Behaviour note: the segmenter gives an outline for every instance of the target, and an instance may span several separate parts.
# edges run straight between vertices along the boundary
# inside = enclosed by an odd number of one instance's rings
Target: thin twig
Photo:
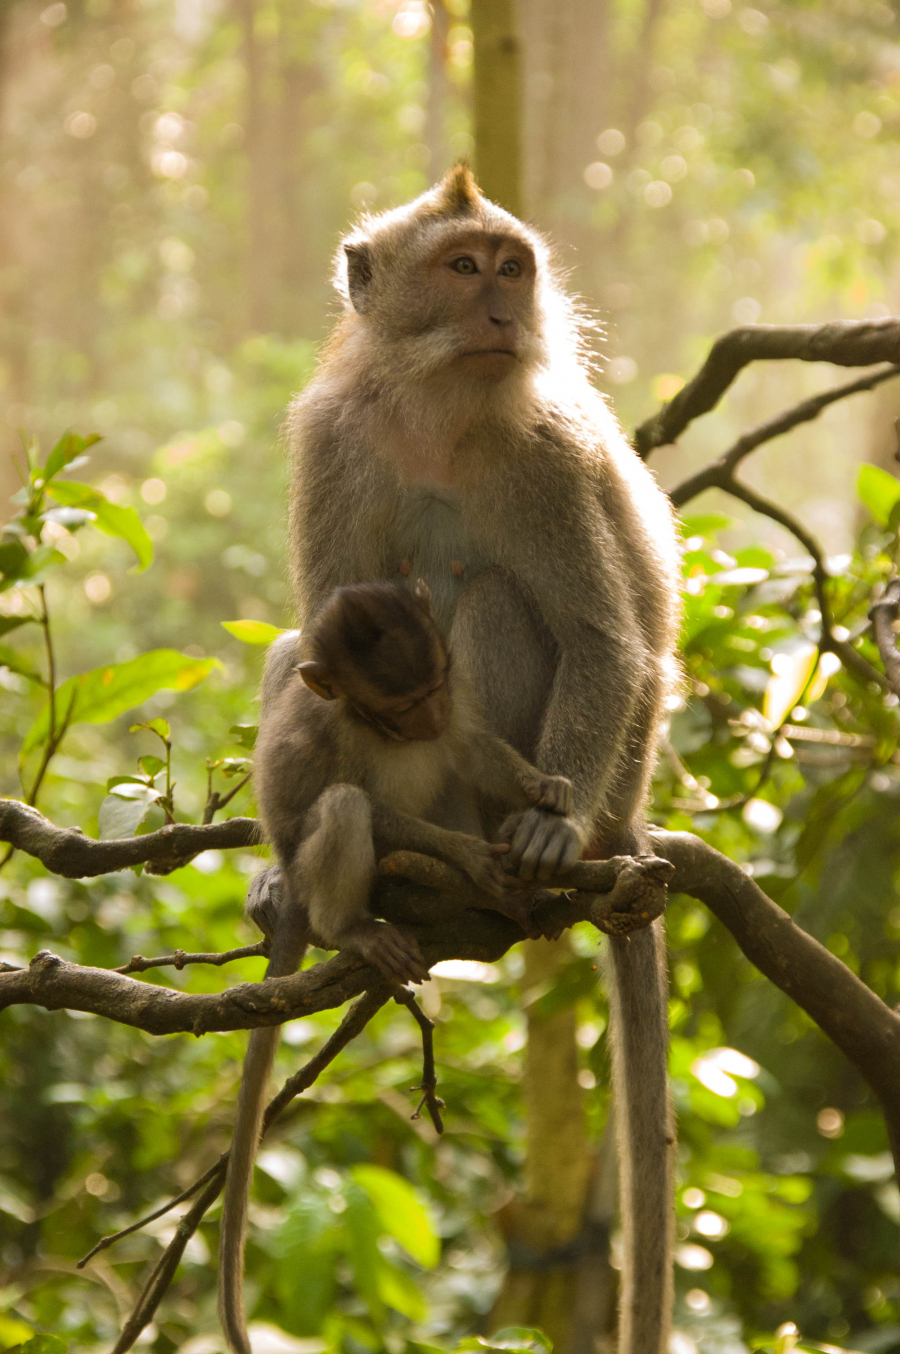
[[[207,803],[204,809],[203,823],[207,824],[212,822],[216,813],[226,806],[248,782],[252,776],[252,772],[247,773],[227,794],[221,795],[217,792],[213,792],[211,788],[211,773],[210,771]]]
[[[136,955],[126,964],[111,971],[121,974],[128,974],[171,965],[180,970],[188,965],[200,963],[221,966],[235,960],[252,957],[266,957],[268,953],[268,943],[264,940],[255,944],[237,948],[224,952],[194,953],[177,950],[171,954],[148,958]]]
[[[111,1354],[126,1354],[152,1319],[174,1276],[187,1244],[223,1188],[227,1169],[228,1154],[224,1154],[202,1179],[168,1205],[143,1221],[109,1239],[108,1244],[146,1224],[190,1196],[204,1181],[208,1182],[193,1206],[178,1222],[174,1236],[153,1270]],[[365,1027],[390,996],[390,990],[380,985],[369,990],[350,1008],[338,1028],[309,1062],[289,1079],[267,1107],[261,1131],[264,1136],[274,1120],[296,1096],[313,1084],[324,1069]]]
[[[423,1095],[414,1113],[410,1116],[412,1120],[420,1120],[422,1107],[426,1107],[436,1132],[442,1135],[444,1126],[440,1111],[446,1108],[444,1101],[436,1095],[437,1085],[433,1041],[434,1022],[421,1010],[413,994],[404,988],[397,988],[394,993],[396,1003],[407,1007],[420,1027],[422,1040],[423,1067],[421,1084],[410,1088],[414,1091],[422,1091]]]
[[[199,1190],[227,1167],[228,1154],[224,1153],[208,1171],[184,1191],[142,1219],[114,1233],[103,1237],[77,1264],[78,1269],[83,1269],[93,1257],[125,1237],[147,1226],[193,1196]]]
[[[894,578],[889,581],[883,594],[873,604],[869,613],[872,622],[877,645],[885,670],[887,683],[894,694],[900,696],[900,654],[897,647],[897,634],[893,627],[897,619],[900,606],[900,579]]]

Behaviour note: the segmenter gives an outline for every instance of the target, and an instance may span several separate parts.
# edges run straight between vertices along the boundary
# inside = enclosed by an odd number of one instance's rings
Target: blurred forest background
[[[130,715],[73,727],[40,785],[40,808],[93,834],[108,782],[160,748],[134,721],[164,716],[171,724],[178,814],[198,820],[206,797],[206,759],[246,755],[235,726],[253,724],[262,653],[221,629],[236,617],[289,625],[279,424],[288,399],[307,379],[331,315],[329,269],[338,234],[358,212],[402,203],[472,152],[473,34],[467,0],[0,0],[0,489],[4,502],[19,488],[20,431],[48,450],[66,428],[103,435],[80,477],[143,518],[156,559],[138,574],[127,542],[48,518],[42,536],[65,560],[45,586],[59,679],[165,647],[220,664],[194,692],[160,691]],[[681,388],[717,334],[737,324],[888,316],[900,309],[900,14],[873,0],[521,0],[526,215],[554,235],[561,265],[595,317],[598,379],[630,427]],[[544,1326],[562,1354],[596,1354],[610,1347],[616,1258],[604,998],[597,984],[597,933],[583,926],[566,946],[519,947],[498,965],[449,965],[427,993],[449,1126],[443,1140],[410,1119],[419,1058],[417,1033],[405,1012],[386,1010],[314,1088],[260,1157],[248,1280],[260,1354],[427,1350],[506,1323]],[[805,1017],[756,973],[698,904],[676,898],[669,907],[674,1085],[681,1122],[675,1354],[744,1354],[792,1320],[809,1339],[878,1354],[900,1349],[899,1197],[878,1109],[863,1083]],[[781,529],[710,493],[687,523],[689,705],[675,715],[657,786],[657,820],[698,831],[764,881],[765,889],[890,1002],[900,1001],[897,704],[831,667],[814,675],[809,562]],[[17,1007],[4,1015],[0,1072],[0,1349],[45,1330],[82,1352],[106,1350],[173,1222],[130,1236],[80,1275],[73,1265],[98,1239],[188,1184],[226,1146],[245,1036],[157,1039],[89,1017]],[[254,941],[240,909],[257,854],[208,853],[166,880],[123,873],[87,883],[57,880],[20,855],[0,875],[0,957],[21,964],[43,945],[80,962],[112,966],[132,956]],[[871,590],[897,561],[887,478],[856,492],[860,461],[891,469],[900,391],[890,382],[757,453],[746,476],[816,530],[833,560],[836,620],[862,630]],[[721,407],[652,460],[667,487],[728,446],[741,430],[839,378],[829,366],[780,362],[747,370]],[[43,661],[38,627],[38,589],[23,578],[0,592],[0,792],[21,796],[16,755],[45,697],[28,672]],[[179,1278],[139,1345],[158,1354],[217,1354],[213,1218],[191,1243]],[[263,974],[258,959],[215,971],[151,972],[146,979],[204,991]],[[280,1063],[288,1071],[337,1024],[337,1013],[288,1025]],[[787,717],[838,741],[771,738]],[[247,789],[232,811],[253,812]],[[556,1261],[528,1260],[550,1244]]]

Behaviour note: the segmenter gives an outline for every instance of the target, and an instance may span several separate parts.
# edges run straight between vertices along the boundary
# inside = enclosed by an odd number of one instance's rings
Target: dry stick
[[[188,965],[200,963],[221,966],[232,961],[249,957],[266,957],[268,953],[268,942],[264,940],[255,944],[237,948],[224,952],[195,953],[178,950],[170,954],[151,958],[135,955],[128,963],[111,971],[126,975],[136,972],[143,972],[153,968],[172,965],[179,971]]]
[[[888,583],[884,593],[872,606],[869,613],[873,626],[876,642],[884,665],[887,682],[893,694],[900,696],[900,655],[897,648],[897,635],[893,628],[900,606],[900,579],[894,578]]]
[[[207,1180],[206,1186],[190,1210],[178,1221],[175,1235],[152,1272],[111,1354],[123,1354],[131,1348],[153,1317],[174,1276],[186,1246],[223,1187],[227,1168],[228,1154],[224,1154],[212,1169],[186,1193],[143,1221],[107,1240],[107,1245],[164,1213],[181,1201]],[[352,1006],[338,1028],[315,1056],[286,1082],[284,1086],[268,1105],[264,1116],[261,1136],[265,1134],[273,1121],[296,1096],[313,1084],[324,1069],[364,1028],[388,999],[390,990],[380,985],[368,991]]]
[[[183,1192],[140,1220],[114,1233],[103,1237],[77,1264],[77,1269],[83,1269],[93,1257],[125,1237],[147,1226],[193,1196],[205,1185],[218,1175],[227,1166],[228,1154],[225,1153],[197,1180]]]
[[[412,1120],[420,1120],[422,1107],[426,1107],[436,1132],[442,1135],[444,1127],[440,1111],[446,1108],[445,1102],[436,1095],[437,1084],[434,1055],[433,1035],[434,1023],[420,1008],[413,994],[405,989],[398,989],[393,996],[396,1002],[408,1008],[421,1029],[423,1056],[423,1068],[421,1085],[409,1088],[413,1091],[422,1091],[423,1095],[415,1111],[411,1116]]]
[[[885,320],[856,322],[838,321],[823,325],[772,326],[763,325],[738,328],[717,339],[699,373],[662,409],[638,427],[633,438],[635,448],[644,459],[657,447],[670,444],[698,417],[714,408],[744,366],[756,360],[798,359],[803,361],[826,362],[841,366],[867,366],[879,362],[900,363],[900,319],[890,318]]]

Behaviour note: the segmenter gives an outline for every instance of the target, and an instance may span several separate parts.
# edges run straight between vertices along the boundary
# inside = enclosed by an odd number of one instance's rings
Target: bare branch
[[[754,450],[765,443],[785,434],[801,424],[813,420],[829,405],[857,393],[871,390],[888,379],[900,374],[900,366],[890,366],[846,384],[823,392],[785,411],[741,436],[724,455],[677,486],[669,494],[675,506],[680,506],[710,487],[721,487],[722,478],[728,479],[735,468]]]
[[[654,448],[672,443],[693,420],[712,409],[745,366],[756,360],[793,359],[814,362],[827,362],[842,366],[867,366],[879,362],[900,363],[900,318],[875,321],[837,321],[824,325],[772,326],[768,325],[748,326],[732,330],[715,341],[701,370],[674,398],[636,430],[633,443],[640,456],[647,458]]]
[[[651,829],[654,849],[676,867],[670,888],[701,900],[731,932],[744,954],[766,976],[802,1008],[848,1057],[872,1088],[881,1103],[897,1168],[900,1174],[900,1018],[845,965],[802,929],[737,865],[692,834]]]
[[[434,1022],[427,1017],[419,1006],[413,994],[405,989],[399,989],[395,994],[395,1002],[407,1007],[420,1027],[422,1039],[423,1057],[422,1083],[409,1089],[423,1093],[418,1105],[411,1117],[412,1121],[421,1118],[422,1106],[426,1107],[436,1132],[442,1135],[444,1127],[441,1112],[445,1107],[445,1102],[438,1097],[434,1055],[433,1036]]]
[[[260,844],[263,840],[256,819],[234,818],[220,823],[197,825],[182,823],[167,825],[155,832],[141,836],[100,841],[86,837],[80,828],[58,828],[36,810],[18,800],[0,799],[0,840],[37,858],[54,873],[69,878],[93,877],[148,863],[177,869],[205,850],[244,847]]]
[[[148,958],[136,954],[126,965],[115,968],[114,972],[125,975],[135,972],[142,972],[155,968],[172,965],[179,971],[189,965],[202,963],[217,966],[222,966],[235,960],[251,957],[266,957],[268,953],[268,943],[264,940],[255,944],[236,948],[225,952],[204,952],[194,953],[177,950],[171,954]]]
[[[893,627],[897,620],[900,607],[900,579],[894,578],[888,584],[882,596],[875,601],[870,610],[870,617],[872,621],[876,641],[885,670],[887,683],[894,694],[900,696],[900,654],[897,647],[897,634]]]
[[[228,1157],[227,1152],[203,1177],[178,1198],[140,1223],[106,1240],[107,1245],[161,1215],[193,1193],[207,1180],[206,1186],[192,1208],[179,1220],[175,1235],[152,1272],[111,1354],[126,1354],[152,1319],[173,1278],[188,1242],[224,1186]],[[348,1012],[337,1029],[313,1058],[287,1081],[281,1091],[268,1105],[263,1119],[262,1136],[266,1133],[271,1124],[294,1098],[312,1085],[324,1069],[365,1027],[389,997],[391,991],[382,984],[365,994]]]

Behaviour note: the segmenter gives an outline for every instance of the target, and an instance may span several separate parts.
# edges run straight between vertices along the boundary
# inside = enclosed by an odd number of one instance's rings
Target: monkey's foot
[[[390,981],[404,984],[408,982],[421,983],[429,979],[430,974],[415,937],[403,929],[391,923],[377,922],[373,919],[362,922],[348,930],[342,940],[341,948],[351,950],[378,969]]]
[[[622,936],[649,926],[665,910],[668,881],[674,872],[674,867],[669,861],[653,856],[639,856],[627,860],[620,872],[610,893],[595,896],[590,909],[590,919],[597,928],[606,934]]]

